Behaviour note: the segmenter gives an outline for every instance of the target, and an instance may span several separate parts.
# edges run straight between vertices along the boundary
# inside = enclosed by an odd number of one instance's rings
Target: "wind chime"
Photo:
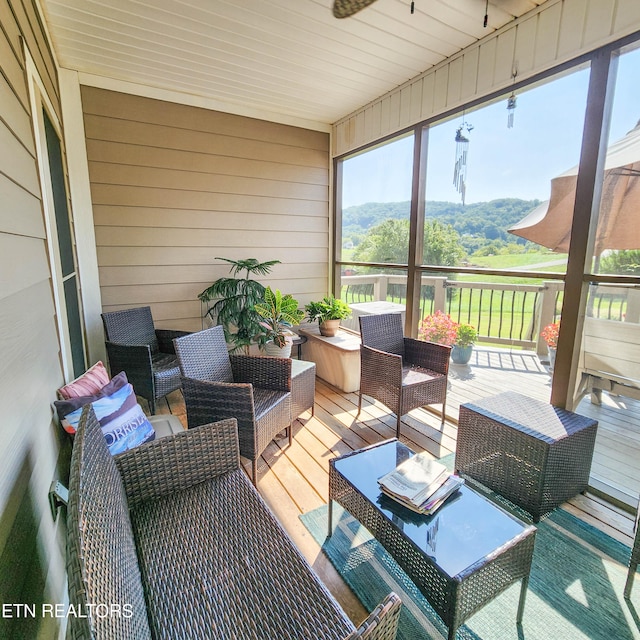
[[[513,128],[514,124],[514,118],[516,106],[516,98],[515,91],[512,90],[511,94],[508,98],[507,103],[507,110],[508,114],[507,123],[508,128]],[[514,84],[518,72],[516,63],[513,68],[512,75],[513,80]]]
[[[456,158],[454,168],[454,173],[453,184],[457,191],[461,194],[462,204],[465,205],[466,189],[466,180],[467,162],[469,142],[469,138],[462,132],[465,131],[468,135],[474,127],[468,123],[463,121],[456,131],[455,142],[456,140]]]

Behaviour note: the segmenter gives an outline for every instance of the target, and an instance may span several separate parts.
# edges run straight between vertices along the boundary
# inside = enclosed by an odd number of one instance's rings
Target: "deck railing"
[[[438,310],[448,313],[456,322],[472,324],[479,331],[478,342],[531,349],[542,355],[548,352],[539,330],[548,324],[559,320],[563,297],[563,283],[558,281],[546,281],[540,284],[511,284],[457,281],[435,276],[423,276],[421,283],[420,312],[421,318]],[[406,301],[406,275],[394,275],[368,274],[342,276],[342,299],[351,304],[379,301],[384,301],[404,305]],[[587,314],[591,316],[606,319],[638,322],[640,293],[636,290],[622,287],[601,286],[592,288]]]

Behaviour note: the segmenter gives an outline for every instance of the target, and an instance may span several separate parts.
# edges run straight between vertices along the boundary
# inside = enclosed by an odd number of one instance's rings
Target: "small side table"
[[[535,522],[564,502],[587,489],[597,429],[597,421],[513,392],[507,392],[460,406],[455,465],[456,470],[490,488],[531,514]]]
[[[316,364],[312,362],[292,359],[292,374],[291,411],[293,420],[299,417],[305,410],[310,409],[312,417],[314,413]]]
[[[300,360],[302,359],[302,353],[301,349],[303,344],[307,341],[307,337],[303,335],[297,334],[292,340],[292,347],[297,345],[297,359]]]

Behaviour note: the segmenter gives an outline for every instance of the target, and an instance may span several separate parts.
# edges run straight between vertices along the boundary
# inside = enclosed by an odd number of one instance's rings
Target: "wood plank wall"
[[[52,423],[51,403],[55,398],[55,390],[63,383],[41,199],[30,103],[22,41],[26,43],[55,111],[60,114],[56,69],[35,5],[29,0],[0,0],[0,405],[3,409],[0,431],[0,600],[4,603],[65,602],[64,529],[52,517],[46,496],[53,478],[64,478],[60,453],[66,439],[60,428]],[[55,637],[58,620],[40,618],[19,620],[1,616],[0,637]]]
[[[81,87],[103,310],[150,304],[157,326],[194,330],[201,329],[201,307],[196,295],[219,277],[228,275],[228,266],[215,257],[273,259],[282,261],[263,282],[295,296],[302,304],[327,293],[329,233],[329,134],[85,86]]]
[[[587,52],[640,30],[640,3],[636,0],[550,0],[541,6],[453,57],[348,115],[334,124],[332,156],[339,156],[425,120],[432,118],[499,90],[508,90],[513,82],[513,70],[516,65],[518,81],[526,79]]]

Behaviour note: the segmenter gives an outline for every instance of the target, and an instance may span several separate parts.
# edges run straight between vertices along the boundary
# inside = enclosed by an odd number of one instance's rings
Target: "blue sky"
[[[473,126],[469,138],[466,203],[472,203],[506,197],[546,200],[549,196],[550,180],[578,163],[588,83],[588,69],[583,69],[524,92],[518,92],[514,128],[507,128],[506,97],[495,103],[465,114],[464,121]],[[408,137],[348,160],[344,164],[343,207],[370,202],[392,202],[409,200],[411,193],[412,137]],[[463,119],[462,115],[432,127],[429,136],[429,156],[427,174],[427,199],[461,202],[460,196],[453,186],[453,174],[456,151],[455,134]],[[610,140],[614,141],[625,135],[640,120],[640,107],[637,88],[640,84],[640,48],[621,57],[615,95]]]

